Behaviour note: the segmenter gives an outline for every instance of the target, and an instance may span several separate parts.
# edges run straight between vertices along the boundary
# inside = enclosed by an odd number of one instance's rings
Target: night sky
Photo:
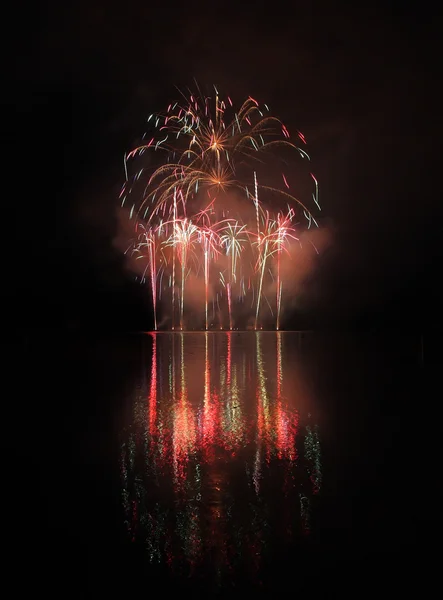
[[[239,102],[249,94],[268,104],[289,128],[304,131],[320,186],[321,224],[334,231],[334,243],[322,257],[309,287],[311,307],[294,320],[295,325],[409,325],[426,328],[440,323],[441,227],[439,55],[440,20],[429,12],[416,13],[379,8],[386,3],[366,3],[349,13],[330,3],[291,3],[292,9],[277,10],[274,2],[260,8],[204,3],[204,8],[188,3],[176,9],[173,3],[78,1],[69,7],[61,3],[41,3],[39,8],[18,4],[9,17],[15,43],[8,45],[10,82],[4,97],[3,119],[7,127],[8,174],[4,180],[3,202],[12,208],[6,263],[3,289],[11,305],[13,327],[96,327],[145,328],[150,326],[148,291],[134,282],[113,242],[117,232],[118,193],[124,178],[123,156],[143,130],[144,118],[176,98],[176,87],[192,86],[194,77],[202,85],[216,84]]]
[[[57,586],[57,593],[93,574],[101,589],[121,577],[126,592],[145,556],[117,548],[121,528],[120,434],[130,395],[149,360],[136,336],[117,335],[120,331],[149,330],[152,326],[149,290],[135,282],[114,242],[119,230],[119,194],[124,178],[123,155],[143,133],[146,117],[177,99],[177,89],[193,85],[194,77],[202,87],[216,85],[238,103],[249,95],[269,105],[290,131],[303,131],[320,188],[321,226],[333,233],[333,242],[320,258],[316,269],[305,285],[307,303],[287,323],[287,328],[347,328],[359,332],[340,348],[340,335],[332,334],[330,345],[311,353],[313,387],[325,399],[324,470],[332,491],[324,496],[325,554],[319,548],[320,565],[340,564],[336,574],[355,590],[359,581],[386,589],[377,551],[385,555],[394,590],[408,588],[411,575],[420,578],[420,586],[434,581],[435,545],[440,511],[438,489],[440,424],[431,403],[441,385],[441,361],[438,354],[443,330],[441,154],[442,127],[441,60],[442,18],[422,1],[414,12],[408,3],[368,2],[339,2],[193,3],[99,0],[76,0],[72,2],[14,2],[3,11],[2,117],[4,150],[2,189],[3,221],[3,318],[2,355],[6,360],[4,435],[5,528],[12,536],[5,549],[14,585]],[[366,549],[356,558],[353,538],[364,541],[358,526],[377,540],[377,550],[367,564]],[[418,336],[384,335],[387,327],[429,332],[419,339],[424,368],[417,372]],[[314,559],[310,590],[330,583]],[[361,330],[383,329],[380,343],[357,342]],[[333,551],[343,541],[349,564]],[[352,567],[362,562],[362,578]],[[290,577],[299,577],[291,562]]]

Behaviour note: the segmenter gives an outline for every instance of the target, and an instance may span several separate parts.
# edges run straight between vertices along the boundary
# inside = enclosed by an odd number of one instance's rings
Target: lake
[[[437,497],[428,491],[436,483],[434,459],[436,446],[429,415],[429,395],[420,337],[405,333],[364,334],[299,332],[218,332],[122,334],[28,334],[17,352],[18,364],[27,364],[16,384],[23,395],[8,448],[19,466],[12,469],[14,522],[27,569],[47,585],[53,573],[83,590],[142,591],[155,584],[159,590],[221,595],[250,591],[267,595],[292,587],[296,590],[354,589],[351,576],[366,578],[376,589],[382,582],[398,590],[400,571],[432,551],[432,534],[439,513]]]

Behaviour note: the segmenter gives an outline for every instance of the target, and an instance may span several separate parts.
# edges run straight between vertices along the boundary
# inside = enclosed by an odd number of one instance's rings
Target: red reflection
[[[192,407],[188,401],[185,372],[184,349],[184,336],[180,333],[180,391],[179,398],[175,405],[173,421],[173,450],[174,470],[176,478],[176,482],[179,486],[184,483],[186,479],[186,468],[190,453],[194,451],[197,438],[196,435],[195,418]]]
[[[155,430],[157,414],[157,335],[152,333],[152,347],[151,370],[150,386],[149,397],[149,431],[152,437],[155,433]]]
[[[282,367],[282,339],[281,332],[277,332],[277,338],[276,336],[277,346],[277,399],[281,400],[282,376],[283,378]]]
[[[209,355],[209,335],[205,332],[205,360],[204,377],[205,381],[204,390],[204,399],[203,414],[201,432],[201,440],[202,448],[207,461],[213,458],[215,446],[218,437],[219,423],[219,400],[217,395],[211,391],[211,375]]]
[[[283,379],[282,358],[282,339],[281,332],[277,332],[277,393],[275,414],[276,418],[275,426],[276,434],[276,441],[275,443],[278,457],[281,459],[285,458],[292,461],[296,460],[296,446],[295,442],[297,433],[298,417],[297,413],[294,411],[285,410],[282,401],[282,383]]]
[[[230,386],[231,382],[231,373],[232,364],[231,343],[231,334],[227,332],[227,385]]]
[[[298,425],[302,391],[291,356],[284,354],[283,334],[279,331],[274,338],[263,332],[254,334],[249,347],[238,334],[204,332],[196,339],[190,334],[153,334],[149,388],[140,389],[141,403],[134,412],[138,421],[131,432],[133,444],[125,446],[122,470],[125,486],[126,518],[133,538],[151,539],[153,555],[162,556],[171,563],[185,559],[194,566],[205,560],[205,553],[219,566],[240,551],[249,557],[250,564],[258,565],[270,525],[264,523],[269,516],[264,507],[267,493],[282,498],[274,524],[284,536],[294,531],[309,531],[310,496],[314,493],[309,485],[309,476],[320,483],[317,429]],[[298,524],[294,526],[294,512],[298,510]],[[151,506],[158,492],[161,501],[155,500],[155,511]]]

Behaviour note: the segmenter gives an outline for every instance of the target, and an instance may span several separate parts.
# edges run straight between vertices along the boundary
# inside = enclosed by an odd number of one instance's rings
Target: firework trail
[[[276,261],[276,329],[280,328],[283,284],[280,267],[283,251],[290,257],[290,240],[298,240],[294,227],[318,225],[312,210],[320,210],[317,179],[309,170],[288,167],[291,154],[309,166],[310,157],[301,146],[307,142],[299,131],[293,138],[284,124],[269,112],[269,108],[250,97],[236,111],[230,98],[223,100],[215,87],[213,94],[192,93],[184,94],[181,100],[170,104],[164,112],[150,115],[147,121],[149,129],[143,136],[144,142],[124,155],[125,180],[120,194],[121,204],[130,206],[130,218],[135,221],[136,240],[133,245],[133,253],[146,258],[149,270],[155,325],[157,329],[157,307],[163,281],[168,281],[171,289],[171,327],[175,329],[176,293],[179,299],[180,328],[184,329],[186,279],[190,271],[204,275],[204,328],[209,329],[208,305],[210,285],[218,301],[226,294],[230,329],[234,328],[234,296],[239,300],[250,294],[255,304],[255,327],[258,327],[263,299],[271,307],[264,291],[271,260]],[[307,182],[315,188],[308,200],[301,200],[292,190],[294,180],[300,180],[304,173]],[[255,214],[255,224],[245,214],[252,201]],[[176,292],[177,260],[180,266],[180,285]],[[162,261],[160,286],[158,281],[159,265],[158,260]],[[229,261],[228,270],[223,262],[223,255]],[[240,207],[232,209],[233,198]],[[285,165],[285,173],[277,165],[281,163]]]
[[[147,230],[145,226],[139,223],[136,227],[142,230],[138,242],[132,252],[137,255],[136,260],[143,258],[143,249],[147,249],[149,260],[148,265],[143,274],[142,279],[144,277],[148,268],[150,272],[151,285],[154,319],[154,329],[157,330],[157,312],[156,308],[157,288],[157,275],[156,252],[156,239],[155,232],[151,229]]]
[[[266,233],[269,227],[269,212],[266,217],[265,228],[265,232],[262,237],[258,232],[256,244],[259,250],[259,257],[257,261],[257,270],[259,273],[259,284],[257,301],[256,305],[255,328],[257,329],[258,325],[258,321],[261,304],[262,296],[263,281],[266,264],[268,259],[272,253],[270,250],[271,233]]]
[[[286,246],[291,239],[299,242],[299,238],[295,234],[295,230],[292,225],[292,220],[294,216],[294,212],[293,209],[289,209],[287,215],[285,216],[281,213],[277,214],[277,218],[273,223],[273,227],[274,231],[271,234],[271,242],[277,254],[277,281],[276,292],[277,296],[276,301],[277,310],[276,329],[279,330],[280,326],[281,306],[283,283],[280,275],[281,263],[281,257],[283,250],[289,253],[289,252]]]
[[[174,249],[178,247],[178,254],[181,267],[181,284],[180,307],[180,329],[183,329],[184,300],[185,282],[187,271],[189,251],[192,251],[197,240],[198,228],[189,220],[187,218],[179,220],[174,219],[173,224],[173,231],[171,235],[165,243],[165,246],[172,245]]]
[[[245,236],[246,229],[246,225],[241,225],[237,223],[233,224],[228,222],[224,229],[224,230],[220,237],[221,244],[226,250],[226,254],[229,258],[230,262],[229,275],[229,280],[226,285],[228,298],[228,303],[230,330],[233,328],[232,311],[232,286],[236,283],[237,265],[243,249],[243,244],[248,240]]]
[[[218,236],[215,230],[208,227],[201,227],[198,231],[199,242],[203,250],[204,260],[204,269],[205,291],[205,329],[208,330],[208,300],[209,278],[209,266],[211,257],[217,256],[219,254],[218,243]]]

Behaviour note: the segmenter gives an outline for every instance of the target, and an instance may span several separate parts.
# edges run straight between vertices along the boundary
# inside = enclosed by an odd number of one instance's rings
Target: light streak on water
[[[134,389],[132,416],[122,437],[120,467],[124,516],[130,540],[143,542],[150,562],[168,564],[175,569],[186,564],[197,570],[210,562],[220,578],[227,577],[239,562],[257,570],[265,553],[272,553],[272,539],[277,535],[303,536],[310,533],[313,498],[321,492],[322,473],[320,432],[317,424],[308,410],[311,402],[298,367],[298,348],[295,335],[283,332],[214,332],[178,333],[152,333],[147,340],[149,361]],[[280,509],[273,514],[266,508],[270,501]]]

